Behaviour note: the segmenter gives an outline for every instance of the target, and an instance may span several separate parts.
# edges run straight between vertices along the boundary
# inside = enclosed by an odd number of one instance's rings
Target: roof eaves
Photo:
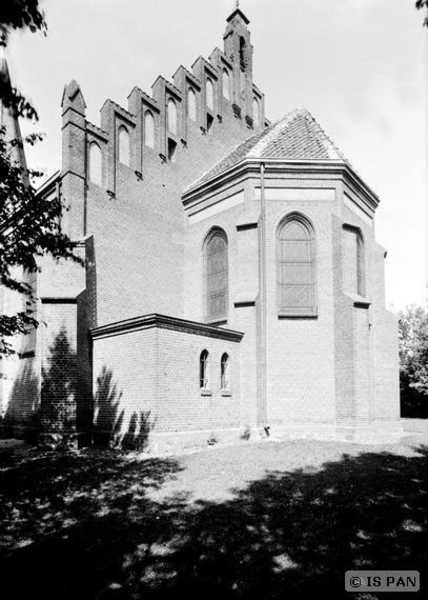
[[[262,157],[251,157],[247,156],[237,163],[205,180],[185,190],[182,196],[182,200],[183,204],[187,204],[195,195],[200,195],[201,192],[219,183],[220,181],[229,179],[231,175],[236,175],[243,169],[260,164],[282,165],[292,167],[296,170],[299,168],[306,171],[314,171],[318,172],[325,169],[332,171],[336,169],[345,174],[347,180],[356,187],[375,208],[379,203],[379,198],[375,192],[367,185],[355,171],[351,165],[343,158],[325,159],[289,159]]]

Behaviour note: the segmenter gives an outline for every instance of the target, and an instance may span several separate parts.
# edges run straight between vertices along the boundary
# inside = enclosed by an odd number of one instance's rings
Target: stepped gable
[[[225,138],[225,123],[233,121],[236,131],[241,133],[234,139],[242,139],[263,129],[267,124],[265,116],[264,95],[253,82],[252,59],[253,48],[247,26],[249,21],[238,8],[228,19],[224,37],[224,52],[216,47],[211,53],[208,60],[201,56],[197,57],[189,70],[182,66],[177,69],[170,81],[159,74],[151,88],[151,94],[147,94],[136,85],[128,96],[128,107],[125,108],[108,98],[101,108],[101,121],[98,126],[86,120],[86,106],[80,87],[74,80],[65,87],[62,102],[63,127],[67,134],[75,128],[86,131],[86,136],[78,139],[90,149],[91,144],[96,144],[101,152],[102,169],[98,186],[105,189],[109,195],[115,195],[117,182],[125,177],[122,165],[120,169],[122,174],[118,177],[116,166],[119,161],[119,131],[125,129],[128,136],[129,154],[126,166],[131,169],[139,181],[144,179],[146,165],[151,163],[157,153],[162,165],[174,162],[175,147],[182,153],[191,141],[198,143],[196,136],[210,134],[217,137],[221,148]],[[72,167],[63,164],[62,173],[79,171],[79,175],[83,178],[90,176],[89,161],[82,160]],[[146,113],[152,116],[153,141],[146,146]],[[76,141],[63,141],[65,156],[71,160],[71,154],[68,150]],[[170,100],[175,104],[174,127],[169,127],[170,109],[173,110]],[[215,159],[207,159],[202,167],[206,169]],[[192,101],[193,115],[189,116],[189,97]],[[223,123],[223,129],[216,126]]]
[[[300,108],[292,111],[259,133],[250,138],[229,153],[198,180],[190,185],[186,191],[194,188],[204,183],[247,158],[274,158],[288,160],[340,160],[350,163],[343,154],[333,143],[306,108]]]

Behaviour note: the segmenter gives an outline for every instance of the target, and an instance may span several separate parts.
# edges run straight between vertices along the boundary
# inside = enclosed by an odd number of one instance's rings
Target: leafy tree
[[[424,8],[428,10],[428,0],[417,0],[416,3],[416,7],[418,10]],[[424,21],[423,24],[424,26],[428,27],[428,16],[427,16]]]
[[[62,209],[60,199],[47,200],[37,195],[34,184],[41,173],[26,168],[23,159],[23,141],[19,139],[8,139],[7,133],[4,127],[0,131],[0,285],[8,289],[23,295],[24,301],[22,309],[11,315],[0,314],[0,355],[9,355],[15,352],[12,345],[6,338],[21,333],[26,333],[29,329],[38,325],[34,312],[34,300],[32,287],[28,282],[28,274],[38,270],[37,258],[47,254],[57,258],[66,257],[81,262],[73,253],[73,243],[60,229],[59,218]],[[40,31],[45,33],[47,29],[43,13],[39,10],[38,0],[2,0],[0,11],[0,45],[6,47],[10,31],[14,29],[28,29],[32,32]],[[11,86],[7,72],[3,69],[0,74],[0,101],[16,118],[21,117],[37,119],[37,114],[34,108],[19,91]],[[40,139],[40,135],[32,134],[24,139],[25,143],[33,144]]]
[[[403,416],[428,416],[428,311],[421,307],[412,306],[399,313],[399,345],[400,367],[400,382]]]

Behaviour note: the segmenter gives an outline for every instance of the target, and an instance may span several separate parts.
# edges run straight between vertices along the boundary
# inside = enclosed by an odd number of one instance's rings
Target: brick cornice
[[[244,334],[234,330],[225,329],[198,322],[190,321],[168,316],[156,314],[150,314],[117,322],[95,328],[91,330],[91,335],[94,340],[120,335],[132,332],[154,328],[172,330],[190,334],[236,342],[240,342]]]

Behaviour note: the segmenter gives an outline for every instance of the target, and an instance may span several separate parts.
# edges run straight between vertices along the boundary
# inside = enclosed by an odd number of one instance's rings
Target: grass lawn
[[[42,598],[70,599],[175,598],[266,599],[275,598],[376,598],[376,596],[344,593],[344,571],[351,569],[416,569],[428,574],[428,445],[410,437],[397,445],[376,446],[314,441],[242,443],[176,456],[145,457],[98,450],[62,454],[0,448],[0,569],[2,580],[1,599]]]

